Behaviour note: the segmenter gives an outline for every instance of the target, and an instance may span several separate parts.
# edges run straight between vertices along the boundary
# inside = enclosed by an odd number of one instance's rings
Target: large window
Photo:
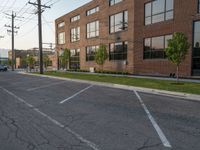
[[[77,15],[71,18],[71,22],[74,22],[80,19],[80,15]]]
[[[65,26],[65,22],[62,22],[58,24],[58,28],[61,28]]]
[[[127,29],[128,27],[128,11],[123,11],[123,12],[110,16],[110,33],[112,33],[122,31]]]
[[[200,21],[196,21],[198,22],[194,22],[194,31],[193,40],[194,38],[193,45],[193,51],[192,55],[193,59],[193,75],[200,75]]]
[[[95,22],[88,23],[87,26],[87,38],[91,38],[99,36],[99,21],[95,21]]]
[[[127,52],[128,46],[128,42],[124,41],[126,42],[122,42],[112,43],[110,44],[109,55],[109,60],[126,60],[127,58]]]
[[[109,0],[109,5],[111,6],[123,1],[124,0]]]
[[[198,0],[198,13],[200,13],[200,0]]]
[[[71,42],[75,42],[80,40],[80,27],[75,27],[77,28],[72,28],[71,31]]]
[[[70,69],[80,69],[80,49],[71,49],[70,52]]]
[[[172,35],[167,35],[165,36],[156,37],[150,38],[146,38],[144,41],[144,59],[165,59],[166,57],[164,50],[166,47],[167,49],[168,41],[168,40],[172,38]]]
[[[99,6],[96,7],[87,11],[86,14],[88,16],[93,14],[99,11]]]
[[[167,20],[173,19],[174,7],[174,0],[155,0],[151,2],[145,4],[145,25],[153,24],[154,23],[161,22]]]
[[[65,44],[65,32],[60,32],[62,33],[58,33],[58,44]]]
[[[90,46],[86,47],[86,61],[94,61],[95,57],[96,50],[100,47],[98,46]]]

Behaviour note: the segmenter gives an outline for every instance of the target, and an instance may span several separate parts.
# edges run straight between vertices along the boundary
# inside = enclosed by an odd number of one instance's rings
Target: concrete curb
[[[83,83],[91,84],[101,86],[113,88],[127,90],[134,91],[134,90],[139,92],[151,94],[160,95],[171,97],[179,98],[184,99],[196,101],[200,101],[200,95],[191,94],[176,92],[167,91],[163,90],[152,89],[148,88],[138,87],[124,85],[108,83],[99,82],[91,81],[76,79],[71,79],[62,77],[58,77],[45,75],[34,74],[22,72],[19,72],[19,74],[24,74],[32,76],[40,76],[40,77],[56,79],[68,81]]]

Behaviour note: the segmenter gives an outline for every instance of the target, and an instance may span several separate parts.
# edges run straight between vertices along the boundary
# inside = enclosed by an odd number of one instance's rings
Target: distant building
[[[7,65],[8,63],[8,51],[10,50],[6,49],[0,49],[0,64],[4,64]]]
[[[163,75],[167,76],[171,73],[176,72],[176,66],[167,60],[164,50],[167,46],[168,39],[171,39],[174,32],[182,32],[186,35],[191,46],[185,60],[180,67],[180,75],[187,77],[200,75],[200,35],[200,0],[92,0],[92,1],[67,14],[60,17],[55,21],[56,34],[56,49],[59,53],[63,49],[67,48],[71,50],[71,58],[70,67],[73,68],[75,66],[81,69],[88,69],[92,67],[98,68],[99,66],[95,63],[94,58],[95,52],[101,43],[102,44],[106,45],[109,57],[104,64],[104,70],[121,71],[127,71],[130,73],[144,75]]]
[[[15,50],[14,52],[15,64],[15,68],[17,69],[21,68],[25,68],[27,67],[26,62],[26,58],[28,55],[32,55],[34,58],[36,62],[35,65],[37,68],[39,65],[39,52],[38,48],[30,48],[32,49],[24,50]],[[49,59],[50,59],[50,63],[49,67],[53,68],[51,69],[56,69],[57,67],[57,61],[56,57],[57,58],[54,51],[51,50],[53,49],[43,48],[43,55],[48,55]],[[12,51],[10,51],[12,50],[8,51],[8,59],[11,60],[12,60]]]

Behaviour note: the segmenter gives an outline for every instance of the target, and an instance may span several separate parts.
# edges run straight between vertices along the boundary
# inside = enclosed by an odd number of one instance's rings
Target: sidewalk
[[[123,89],[125,90],[136,91],[151,94],[161,95],[170,97],[174,97],[176,98],[189,100],[198,101],[200,102],[200,95],[184,93],[178,92],[174,92],[162,90],[153,89],[140,87],[130,86],[117,84],[107,83],[92,81],[83,80],[77,79],[71,79],[62,77],[58,77],[45,75],[33,74],[29,73],[21,72],[21,74],[24,74],[32,76],[38,76],[46,78],[58,79],[60,80],[71,81],[81,83],[85,83],[95,85],[108,87],[112,88]]]

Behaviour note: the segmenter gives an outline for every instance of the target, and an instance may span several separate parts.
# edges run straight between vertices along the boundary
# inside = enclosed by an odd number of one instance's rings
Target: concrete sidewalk
[[[95,85],[108,87],[112,88],[128,90],[141,92],[151,94],[161,95],[165,96],[178,98],[185,99],[189,100],[200,101],[200,95],[190,94],[186,93],[176,92],[161,90],[147,88],[131,86],[117,84],[107,83],[91,81],[75,79],[71,79],[62,77],[58,77],[45,75],[34,74],[19,72],[22,74],[24,74],[34,76],[38,76],[46,78],[58,79],[63,80],[76,82],[81,83],[85,83]]]

